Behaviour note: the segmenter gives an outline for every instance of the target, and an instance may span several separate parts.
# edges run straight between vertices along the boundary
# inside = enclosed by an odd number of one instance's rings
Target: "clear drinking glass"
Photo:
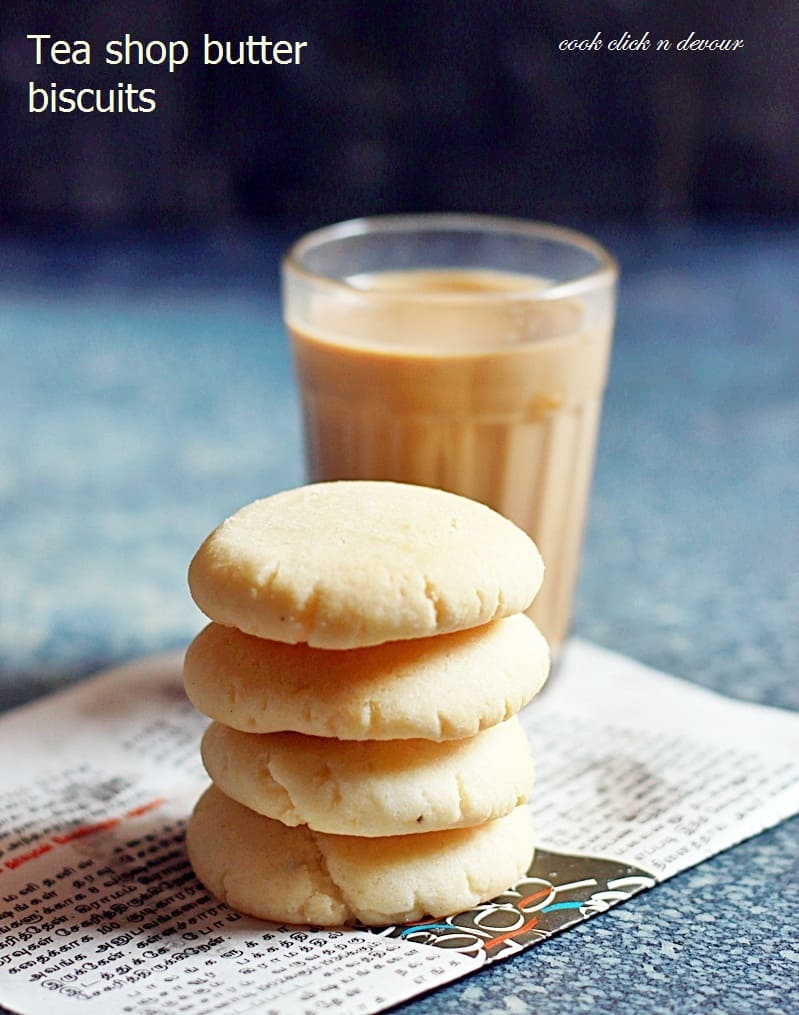
[[[476,215],[442,214],[366,218],[334,225],[306,235],[291,248],[283,263],[283,304],[302,401],[307,468],[311,481],[359,478],[395,480],[444,488],[488,504],[524,528],[536,542],[547,566],[543,587],[529,611],[557,654],[568,630],[593,468],[595,446],[611,347],[617,276],[615,260],[594,240],[573,231],[537,223]]]

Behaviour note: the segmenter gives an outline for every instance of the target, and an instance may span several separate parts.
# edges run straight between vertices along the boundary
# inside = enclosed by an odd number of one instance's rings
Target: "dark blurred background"
[[[47,3],[43,0],[6,0],[0,7],[0,225],[6,232],[47,228],[101,229],[268,226],[296,229],[364,213],[440,209],[497,212],[567,222],[667,222],[712,219],[795,219],[799,210],[799,76],[796,72],[799,5],[793,2],[674,2],[655,5],[637,0],[490,2],[486,0],[271,0]],[[150,114],[29,113],[28,81],[43,85],[106,87],[125,81],[157,89],[158,110]],[[300,67],[203,67],[200,50],[204,31],[219,39],[243,40],[249,34],[308,41]],[[162,67],[106,67],[103,45],[127,32],[139,39],[185,39],[193,48],[191,61],[170,75]],[[92,66],[37,66],[27,32],[91,42]],[[558,42],[567,38],[639,36],[648,30],[652,39],[671,38],[670,52],[559,52]],[[744,48],[733,53],[677,52],[675,43],[692,31],[699,37],[744,39]]]

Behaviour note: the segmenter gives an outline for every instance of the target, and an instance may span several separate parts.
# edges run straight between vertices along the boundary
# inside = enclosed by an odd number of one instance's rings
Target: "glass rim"
[[[535,220],[476,213],[453,213],[443,212],[369,216],[345,220],[310,231],[294,242],[282,258],[282,269],[328,290],[369,300],[386,299],[402,301],[409,300],[435,303],[462,302],[507,302],[515,300],[555,300],[581,294],[604,284],[614,285],[618,277],[617,261],[602,244],[578,230]],[[589,270],[566,280],[541,287],[476,292],[452,291],[420,292],[370,289],[309,269],[301,261],[308,251],[323,244],[367,235],[408,233],[415,230],[422,232],[479,232],[543,240],[582,250],[594,257],[596,264]]]

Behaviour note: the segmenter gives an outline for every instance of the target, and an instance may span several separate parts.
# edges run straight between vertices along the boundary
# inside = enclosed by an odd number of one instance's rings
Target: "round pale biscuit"
[[[533,764],[526,736],[517,716],[467,739],[436,743],[426,740],[378,741],[344,741],[295,733],[247,734],[213,722],[202,740],[202,758],[210,778],[224,794],[251,809],[290,826],[307,825],[315,831],[371,837],[406,834],[477,825],[508,813],[526,800],[533,782]]]
[[[438,741],[469,737],[514,715],[539,691],[546,678],[549,665],[548,647],[532,621],[523,613],[479,627],[433,638],[395,642],[341,653],[261,639],[218,624],[209,624],[191,643],[184,659],[184,683],[189,698],[198,710],[231,728],[251,733],[291,731],[346,740],[385,740],[418,738]]]
[[[212,620],[267,639],[331,649],[361,647],[394,640],[426,637],[475,626],[525,610],[542,584],[543,566],[538,550],[528,536],[507,519],[482,504],[442,490],[383,481],[337,481],[292,489],[247,505],[226,520],[208,536],[189,567],[189,588],[199,608]]]
[[[523,804],[504,817],[471,828],[378,838],[332,835],[311,831],[306,825],[293,828],[249,810],[211,786],[198,801],[187,827],[186,840],[189,857],[197,877],[210,892],[241,913],[275,922],[333,926],[356,922],[376,926],[417,921],[425,917],[439,917],[467,910],[505,891],[527,871],[534,853],[532,821],[528,807]]]

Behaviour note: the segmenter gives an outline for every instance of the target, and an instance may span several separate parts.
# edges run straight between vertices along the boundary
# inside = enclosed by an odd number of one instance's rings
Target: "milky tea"
[[[551,264],[527,251],[526,230],[541,230],[545,248],[583,241],[573,233],[501,220],[458,216],[423,216],[365,220],[313,234],[294,248],[284,264],[284,308],[302,400],[307,466],[310,480],[386,479],[441,487],[489,504],[531,534],[547,565],[544,586],[529,611],[557,654],[568,630],[590,486],[602,396],[608,371],[615,297],[615,265],[602,249],[585,239],[589,252],[581,251],[583,274],[560,282],[540,269],[566,268],[551,249]],[[491,244],[474,243],[474,231],[512,229],[514,261]],[[332,234],[332,249],[316,264],[302,247]],[[376,257],[368,233],[384,226],[388,229]],[[427,230],[436,235],[407,248],[407,231],[413,227],[416,240]],[[442,257],[445,233],[456,249],[457,257]],[[338,238],[335,231],[359,228],[368,232]],[[531,271],[508,270],[518,263]]]

